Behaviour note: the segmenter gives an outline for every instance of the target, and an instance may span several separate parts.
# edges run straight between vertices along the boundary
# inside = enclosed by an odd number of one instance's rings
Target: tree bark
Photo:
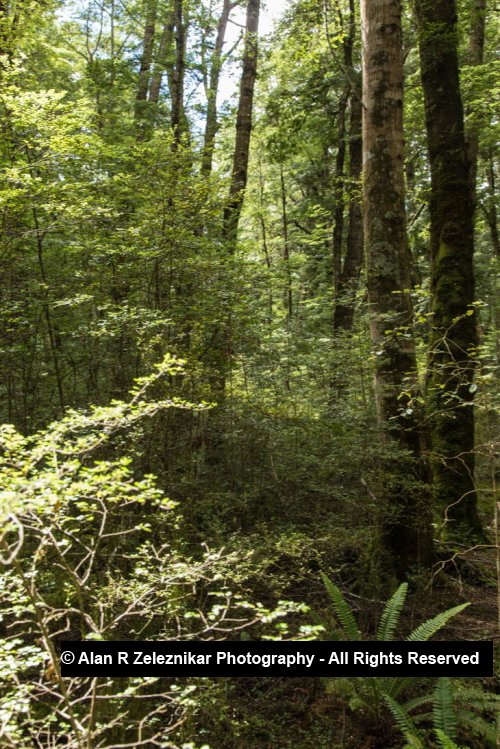
[[[460,90],[457,48],[457,18],[454,0],[417,0],[416,7],[418,21],[422,80],[424,92],[427,136],[431,173],[430,227],[432,308],[433,324],[427,386],[428,411],[431,430],[432,468],[435,499],[444,517],[447,534],[462,539],[485,539],[478,512],[475,482],[473,386],[475,364],[476,328],[474,269],[474,204],[465,136],[463,108]]]
[[[421,450],[421,437],[417,421],[405,394],[414,389],[416,378],[416,359],[413,335],[405,209],[403,144],[403,66],[401,4],[399,0],[361,0],[363,55],[363,98],[364,226],[371,335],[376,357],[376,398],[379,423],[386,437],[388,457],[384,459],[384,474],[386,506],[381,519],[382,541],[392,569],[402,579],[414,565],[430,565],[434,558],[432,536],[430,498],[425,485],[426,472]],[[392,450],[395,454],[393,460],[389,457]]]
[[[260,6],[260,0],[247,0],[245,45],[236,128],[236,139],[228,203],[224,212],[223,223],[223,232],[229,248],[232,252],[236,242],[239,223],[247,181],[247,177],[252,123],[254,90],[257,73],[258,45],[258,30]]]

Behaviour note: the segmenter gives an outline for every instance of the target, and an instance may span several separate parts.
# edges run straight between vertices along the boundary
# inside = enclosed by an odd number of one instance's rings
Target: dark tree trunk
[[[361,0],[363,43],[363,95],[364,227],[371,334],[376,357],[376,397],[379,422],[387,441],[384,474],[386,505],[381,519],[383,544],[393,571],[401,579],[416,565],[428,565],[434,561],[430,499],[425,482],[426,472],[421,450],[421,437],[415,415],[403,394],[414,389],[416,378],[416,358],[412,327],[412,311],[409,293],[409,257],[406,232],[403,156],[403,65],[401,7],[400,0]]]
[[[475,298],[473,255],[474,251],[474,207],[464,129],[464,117],[460,90],[457,51],[456,9],[454,0],[417,0],[416,7],[418,21],[422,79],[425,101],[426,124],[431,173],[430,230],[431,258],[431,281],[433,324],[427,388],[428,409],[431,437],[433,482],[436,501],[446,523],[446,532],[462,539],[471,538],[484,539],[484,534],[478,513],[475,481],[473,386],[477,319],[473,305]]]
[[[258,46],[258,30],[260,6],[260,0],[247,0],[245,45],[236,128],[236,140],[228,203],[224,213],[224,236],[230,249],[233,249],[236,242],[239,222],[246,188],[252,123],[254,90],[257,72]]]

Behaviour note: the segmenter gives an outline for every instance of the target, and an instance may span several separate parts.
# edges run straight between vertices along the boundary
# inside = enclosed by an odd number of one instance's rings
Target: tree
[[[141,57],[135,104],[135,117],[139,140],[144,137],[144,121],[146,113],[147,101],[149,84],[153,54],[155,32],[156,16],[157,13],[156,0],[151,0],[147,5]]]
[[[477,508],[477,495],[474,480],[474,376],[477,342],[476,325],[474,266],[474,198],[470,180],[470,168],[464,129],[464,114],[459,82],[457,46],[457,14],[454,0],[417,0],[416,7],[418,21],[422,84],[424,92],[427,138],[431,172],[430,233],[432,315],[432,334],[427,389],[432,454],[431,461],[435,499],[445,519],[447,533],[462,538],[470,535],[483,540],[484,536]]]
[[[260,7],[260,0],[248,0],[246,15],[246,27],[245,44],[236,127],[236,136],[228,204],[224,212],[224,235],[231,248],[236,241],[238,228],[247,181],[250,141],[252,126],[254,89],[257,75],[258,43],[258,31]]]
[[[387,506],[382,519],[382,537],[396,574],[401,578],[414,564],[429,564],[433,558],[431,511],[426,488],[422,480],[425,476],[421,447],[421,437],[408,396],[416,384],[416,358],[412,327],[412,308],[409,292],[410,284],[404,196],[403,149],[403,65],[401,7],[399,0],[385,0],[375,3],[363,0],[361,6],[363,54],[363,83],[364,225],[371,335],[376,358],[376,398],[379,424],[387,436],[387,451],[400,447],[401,453],[386,481]],[[410,470],[417,482],[405,482],[399,474]]]
[[[206,176],[209,176],[212,170],[212,163],[215,144],[215,139],[218,127],[217,118],[217,98],[223,61],[223,50],[228,22],[231,12],[239,2],[230,2],[230,0],[224,0],[220,17],[217,26],[217,30],[214,48],[212,53],[210,66],[209,81],[206,93],[207,99],[207,109],[201,169],[201,173]]]
[[[361,203],[358,194],[358,186],[362,171],[362,126],[361,83],[359,75],[355,69],[353,59],[353,51],[356,35],[356,19],[354,1],[349,1],[349,31],[344,43],[344,69],[350,106],[349,139],[349,178],[350,182],[349,219],[346,252],[342,263],[341,258],[342,235],[336,241],[337,223],[340,219],[340,211],[335,223],[334,242],[334,260],[337,302],[335,308],[333,325],[335,330],[352,330],[354,314],[354,303],[352,297],[358,285],[363,259],[363,236]],[[338,108],[343,107],[343,97]],[[341,145],[339,140],[339,154],[341,151]],[[343,214],[343,196],[341,209]],[[344,113],[342,119],[346,118]]]

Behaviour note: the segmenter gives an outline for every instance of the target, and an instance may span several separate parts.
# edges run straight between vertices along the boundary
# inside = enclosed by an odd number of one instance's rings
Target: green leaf
[[[389,709],[392,714],[399,729],[402,733],[410,746],[415,749],[425,749],[425,745],[423,743],[419,733],[411,718],[403,707],[387,694],[384,694],[384,699]]]
[[[436,730],[440,730],[450,738],[455,740],[457,733],[457,718],[454,707],[454,698],[450,680],[447,678],[440,678],[437,682],[433,695],[433,719]]]
[[[400,615],[405,602],[408,589],[408,583],[402,583],[385,606],[379,625],[377,633],[377,641],[389,641],[394,639],[394,633],[399,621]]]
[[[424,641],[428,640],[445,626],[449,620],[460,613],[468,607],[471,603],[465,603],[441,613],[435,617],[428,620],[419,626],[408,636],[407,641]]]
[[[341,591],[322,571],[321,576],[326,589],[332,602],[334,610],[342,626],[344,633],[348,640],[360,640],[362,636],[349,606],[345,600]]]

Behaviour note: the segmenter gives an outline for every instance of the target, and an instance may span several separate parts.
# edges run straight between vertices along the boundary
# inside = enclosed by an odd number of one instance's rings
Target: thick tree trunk
[[[216,39],[211,61],[209,83],[207,93],[207,109],[201,170],[202,176],[210,176],[212,169],[212,162],[216,136],[218,127],[217,118],[217,99],[221,69],[222,69],[222,55],[228,21],[231,11],[235,7],[235,3],[228,0],[224,0],[222,12],[218,23]]]
[[[379,422],[386,436],[388,456],[384,464],[386,505],[382,519],[382,539],[394,572],[401,578],[415,565],[429,565],[433,559],[433,550],[430,501],[425,482],[425,465],[421,453],[420,435],[415,416],[402,393],[413,390],[416,378],[416,360],[412,326],[412,311],[409,293],[409,257],[406,234],[403,144],[403,62],[400,0],[361,0],[363,47],[363,99],[364,225],[371,334],[376,356],[376,397]],[[390,458],[393,449],[396,456]]]
[[[257,73],[258,45],[258,30],[260,6],[260,0],[248,0],[247,4],[245,45],[236,128],[236,140],[228,204],[224,212],[224,236],[230,249],[234,248],[236,242],[239,222],[246,188],[252,123],[254,90]]]
[[[477,509],[477,498],[474,480],[474,433],[473,386],[477,320],[473,305],[475,298],[473,257],[474,253],[474,203],[470,181],[457,55],[456,9],[454,0],[417,0],[416,7],[418,21],[422,79],[425,101],[426,124],[431,172],[431,280],[433,325],[427,387],[428,409],[431,433],[433,483],[436,501],[445,519],[447,533],[463,539],[468,537],[484,539],[484,535]]]

